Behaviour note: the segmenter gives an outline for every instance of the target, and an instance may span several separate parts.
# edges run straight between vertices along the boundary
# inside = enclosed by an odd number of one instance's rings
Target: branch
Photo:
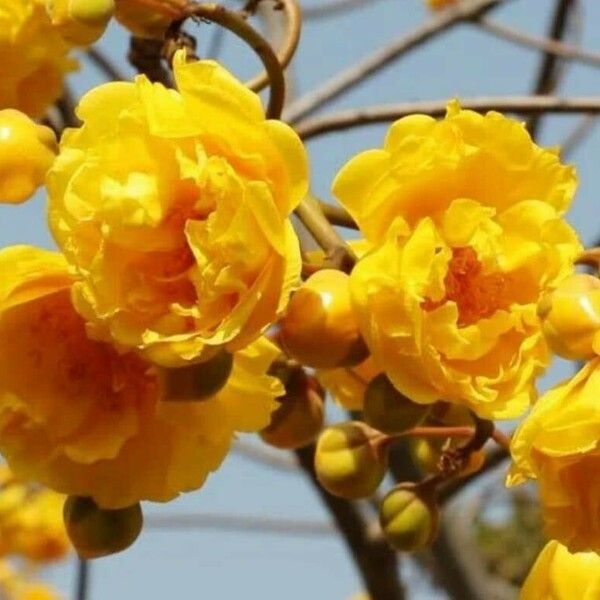
[[[320,202],[320,206],[323,213],[330,223],[334,225],[344,227],[350,229],[358,229],[358,226],[349,213],[342,206],[334,205],[324,202]]]
[[[554,91],[558,84],[561,73],[561,65],[555,53],[545,51],[543,55],[535,85],[533,89],[534,95],[548,94]],[[555,11],[548,37],[553,40],[560,40],[566,33],[570,13],[571,9],[576,6],[577,0],[557,0]],[[538,132],[540,121],[540,115],[532,115],[528,120],[527,127],[533,139],[535,139]]]
[[[379,530],[371,530],[354,503],[330,495],[322,488],[316,478],[314,467],[314,445],[296,451],[297,458],[299,463],[327,508],[341,533],[356,565],[359,569],[367,592],[372,600],[403,600],[404,595],[398,575],[397,556],[388,546]]]
[[[241,15],[214,3],[196,3],[190,2],[182,11],[181,19],[173,23],[168,36],[179,31],[183,22],[189,18],[193,18],[213,22],[229,30],[251,47],[263,63],[268,77],[270,88],[269,102],[266,113],[268,118],[280,118],[285,96],[285,84],[283,70],[278,58],[270,44],[251,26],[247,23]]]
[[[86,559],[78,558],[77,574],[76,579],[76,592],[75,596],[76,600],[87,600],[89,589],[90,562]]]
[[[593,131],[598,122],[598,118],[596,115],[588,114],[580,117],[575,126],[560,145],[561,151],[561,157],[564,159],[571,155],[574,151]]]
[[[253,533],[261,533],[281,535],[293,535],[313,537],[329,536],[335,533],[335,529],[330,523],[311,520],[281,519],[258,516],[234,515],[226,515],[215,513],[198,514],[150,515],[145,518],[145,527],[156,530],[189,529],[206,529]]]
[[[173,87],[173,83],[170,74],[162,62],[162,54],[163,41],[132,36],[130,42],[130,47],[128,55],[128,59],[138,72],[146,75],[150,81],[160,83],[167,87]]]
[[[423,101],[384,105],[378,105],[370,107],[343,111],[303,121],[297,125],[296,130],[304,141],[321,134],[378,123],[393,121],[399,118],[416,113],[439,117],[445,114],[447,101]],[[563,98],[552,96],[501,96],[473,98],[461,100],[461,107],[481,112],[492,110],[525,114],[542,114],[547,112],[560,113],[585,113],[596,114],[600,113],[600,96]]]
[[[91,62],[95,64],[108,78],[109,80],[116,81],[126,81],[130,78],[123,74],[97,47],[91,47],[86,50],[87,55]]]
[[[596,67],[600,67],[600,53],[592,51],[581,49],[571,44],[549,38],[535,36],[497,22],[488,18],[480,18],[475,22],[484,30],[503,39],[531,48],[544,51],[548,54],[553,54],[565,61],[576,61]]]
[[[301,97],[290,105],[284,114],[284,119],[291,123],[296,123],[301,119],[337,97],[355,84],[362,81],[380,70],[399,57],[416,48],[438,34],[467,19],[472,19],[499,4],[503,0],[467,0],[447,9],[432,17],[420,27],[394,42],[381,48],[351,67],[337,74],[321,86]]]

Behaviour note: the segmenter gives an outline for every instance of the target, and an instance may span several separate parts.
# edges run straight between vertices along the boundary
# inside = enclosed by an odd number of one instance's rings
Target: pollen
[[[424,310],[431,311],[451,301],[457,305],[459,315],[457,323],[459,327],[471,325],[481,319],[491,317],[496,310],[508,307],[504,294],[506,283],[505,275],[498,273],[485,273],[474,249],[469,246],[452,248],[452,257],[448,264],[448,270],[444,280],[446,293],[442,299],[435,301],[428,298],[423,301],[421,305]]]

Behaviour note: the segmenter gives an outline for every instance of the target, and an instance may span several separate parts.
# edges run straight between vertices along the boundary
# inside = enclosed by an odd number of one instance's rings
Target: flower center
[[[503,296],[506,283],[504,275],[500,273],[484,274],[481,264],[474,249],[469,246],[452,248],[452,257],[448,264],[448,270],[444,280],[446,293],[442,299],[436,301],[426,298],[421,305],[424,310],[431,311],[451,301],[456,303],[459,314],[457,324],[460,328],[474,323],[483,318],[490,317],[496,310],[507,307],[507,303]]]

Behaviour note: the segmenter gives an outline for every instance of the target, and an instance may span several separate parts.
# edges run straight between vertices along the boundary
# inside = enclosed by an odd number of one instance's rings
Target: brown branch
[[[284,114],[284,119],[292,123],[296,123],[301,119],[337,97],[355,84],[364,80],[392,62],[435,36],[464,21],[478,16],[500,3],[503,0],[466,0],[432,17],[420,27],[394,42],[381,48],[349,68],[339,73],[327,81],[321,86],[309,92],[291,104]]]
[[[350,229],[358,229],[358,226],[349,213],[342,207],[338,205],[334,205],[324,202],[320,202],[320,206],[323,213],[330,223],[334,225],[344,227]]]
[[[375,106],[343,111],[302,121],[295,127],[302,140],[307,140],[318,135],[372,124],[392,121],[405,116],[417,113],[438,117],[445,114],[447,101],[424,101]],[[483,97],[460,100],[463,108],[482,112],[494,110],[524,114],[542,114],[547,112],[560,113],[579,113],[600,114],[600,96],[563,98],[552,96],[510,96],[508,97]]]
[[[356,8],[360,8],[370,6],[374,4],[376,0],[326,0],[322,3],[314,6],[308,6],[303,9],[303,13],[306,20],[322,18],[334,16],[342,12],[348,11]]]
[[[76,106],[76,102],[72,92],[69,88],[65,86],[62,96],[56,101],[55,105],[60,115],[62,122],[62,129],[69,127],[79,127],[80,122],[75,113]]]
[[[258,444],[246,442],[239,440],[232,447],[233,451],[256,463],[290,473],[298,473],[298,465],[287,453],[272,451],[262,447]]]
[[[523,46],[543,51],[549,54],[553,54],[565,61],[576,61],[596,67],[600,67],[600,53],[579,48],[571,44],[548,38],[535,36],[521,31],[488,18],[479,18],[476,22],[482,29],[498,37]]]
[[[302,22],[302,13],[297,0],[281,0],[285,17],[286,27],[284,40],[281,49],[277,51],[277,55],[281,68],[284,69],[289,65],[297,49],[300,38]],[[269,75],[266,70],[247,82],[246,85],[255,91],[263,89],[269,85]]]
[[[282,67],[276,54],[271,46],[253,27],[249,25],[239,13],[231,11],[215,3],[196,3],[190,2],[182,11],[182,15],[180,20],[172,24],[169,36],[177,33],[185,20],[192,18],[213,22],[229,30],[246,43],[255,52],[262,62],[268,75],[270,90],[269,102],[266,113],[268,118],[280,118],[283,107],[285,96],[285,82]]]
[[[555,53],[546,51],[543,55],[536,81],[533,90],[533,95],[539,95],[550,94],[557,88],[561,75],[561,63]],[[571,9],[576,6],[577,0],[557,0],[548,38],[554,40],[559,40],[566,34]],[[533,139],[536,139],[540,124],[540,115],[535,114],[530,116],[527,122],[527,127]]]
[[[216,513],[195,513],[190,514],[182,514],[162,515],[158,514],[145,516],[144,526],[151,529],[164,529],[168,530],[179,529],[207,529],[254,533],[260,533],[317,537],[329,536],[336,532],[334,528],[330,523],[324,521],[306,520],[244,515],[228,515]]]
[[[575,150],[593,131],[598,122],[598,117],[594,115],[588,114],[580,117],[575,126],[560,145],[561,151],[561,157],[564,159],[571,155]]]
[[[360,571],[366,590],[370,596],[371,600],[402,600],[404,595],[398,573],[397,555],[388,546],[378,529],[370,528],[354,503],[330,495],[321,487],[316,478],[314,467],[314,445],[296,451],[299,463],[330,513],[346,544],[356,565]]]
[[[163,44],[162,40],[158,40],[143,38],[132,36],[130,42],[130,47],[128,57],[130,62],[138,72],[146,75],[150,81],[160,83],[167,87],[173,87],[173,82],[170,74],[162,61],[162,50]]]
[[[117,66],[102,53],[102,51],[95,47],[91,47],[86,50],[87,55],[91,62],[95,64],[107,77],[109,80],[116,81],[126,81],[130,78],[119,70]]]
[[[319,246],[325,251],[327,266],[345,271],[350,272],[356,261],[356,257],[352,251],[341,236],[337,233],[323,213],[319,201],[308,194],[302,201],[294,212]]]

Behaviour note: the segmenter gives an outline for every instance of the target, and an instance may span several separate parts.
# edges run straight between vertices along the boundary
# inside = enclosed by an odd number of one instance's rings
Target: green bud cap
[[[365,420],[368,424],[380,431],[391,434],[401,433],[421,424],[430,411],[430,405],[425,405],[414,403],[396,389],[385,374],[380,374],[369,383],[365,391],[363,412]]]
[[[224,387],[231,373],[233,365],[233,355],[225,350],[221,350],[207,361],[177,368],[165,368],[157,367],[164,401],[193,401],[206,399],[214,395]]]
[[[117,553],[124,550],[133,544],[141,532],[143,521],[142,509],[139,503],[122,509],[101,509],[92,498],[76,496],[69,496],[65,502],[63,510],[63,517],[68,535],[79,556],[86,559],[93,559]]]
[[[333,495],[350,499],[355,499],[369,497],[376,491],[386,472],[387,458],[378,442],[381,438],[381,433],[361,422],[356,421],[335,425],[324,430],[318,440],[315,456],[315,467],[317,478],[325,490]]]
[[[439,520],[439,510],[432,493],[413,483],[402,483],[391,490],[383,499],[380,506],[380,524],[386,538],[390,545],[398,551],[411,552],[421,550],[431,543],[437,531]]]
[[[324,391],[315,379],[307,375],[303,369],[299,368],[291,371],[286,378],[286,394],[280,400],[280,406],[272,413],[271,424],[260,432],[261,437],[266,443],[281,449],[296,449],[312,443],[322,429],[324,420]]]

